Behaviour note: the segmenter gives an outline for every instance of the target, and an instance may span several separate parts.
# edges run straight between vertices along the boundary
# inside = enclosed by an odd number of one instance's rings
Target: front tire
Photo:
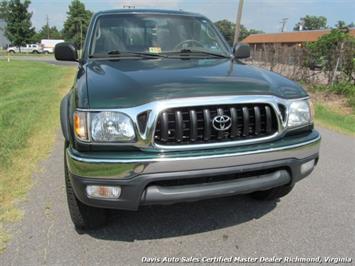
[[[286,186],[276,187],[268,190],[262,191],[257,191],[250,194],[251,197],[257,200],[270,201],[275,200],[287,195],[288,194],[292,191],[293,187],[294,186],[287,185]]]
[[[75,195],[75,194],[70,181],[68,170],[66,162],[66,158],[64,158],[65,172],[65,180],[67,199],[69,211],[70,213],[71,219],[77,229],[93,229],[101,227],[107,224],[107,211],[104,209],[97,208],[86,205],[79,201]],[[67,147],[67,144],[64,146]]]

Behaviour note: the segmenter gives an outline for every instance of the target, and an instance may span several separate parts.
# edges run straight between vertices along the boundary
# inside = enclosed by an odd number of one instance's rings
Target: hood
[[[272,95],[284,98],[296,98],[308,96],[304,90],[297,84],[275,73],[267,71],[251,66],[235,62],[229,59],[158,59],[136,60],[96,60],[88,62],[86,66],[86,78],[89,104],[89,108],[127,108],[159,100],[178,98],[212,96],[241,95]]]

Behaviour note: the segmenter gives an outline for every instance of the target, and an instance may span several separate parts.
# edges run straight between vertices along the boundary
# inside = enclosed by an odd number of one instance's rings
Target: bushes
[[[319,85],[315,85],[311,88],[313,88],[316,90],[334,92],[332,93],[341,94],[347,96],[354,96],[355,94],[355,85],[348,83],[340,82],[342,83],[337,83],[333,85],[329,86]]]
[[[339,82],[341,83],[336,83],[332,85],[314,85],[310,86],[311,90],[327,92],[343,95],[346,97],[349,104],[355,111],[355,84],[353,84],[346,82]]]
[[[355,84],[355,38],[349,34],[349,29],[334,29],[328,34],[324,35],[317,41],[312,43],[289,46],[278,44],[267,44],[263,45],[258,49],[252,49],[252,59],[253,63],[286,76],[291,79],[308,83],[333,85],[339,83],[343,85],[344,83]]]
[[[330,33],[319,38],[318,41],[306,45],[306,49],[308,49],[310,57],[312,58],[311,61],[321,62],[321,67],[323,71],[327,72],[328,76],[328,83],[334,84],[336,80],[341,81],[347,81],[354,84],[355,78],[353,74],[355,71],[355,38],[349,34],[349,29],[345,28],[346,29],[333,29]]]

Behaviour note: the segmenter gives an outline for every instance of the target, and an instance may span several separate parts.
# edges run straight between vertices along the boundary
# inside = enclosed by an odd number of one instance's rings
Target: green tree
[[[35,42],[40,42],[40,40],[45,39],[62,39],[63,37],[61,31],[58,30],[57,27],[53,26],[51,27],[47,25],[44,25],[39,32],[36,33],[33,39],[34,39]]]
[[[225,19],[223,20],[222,20],[215,22],[216,27],[218,28],[225,38],[230,45],[233,45],[235,30],[235,24]],[[240,33],[239,40],[243,40],[244,39],[251,34],[263,33],[262,31],[253,29],[248,30],[244,25],[241,25],[240,29]]]
[[[89,23],[92,15],[91,11],[85,9],[85,5],[79,0],[73,0],[69,6],[69,9],[67,13],[67,18],[64,24],[63,34],[66,41],[72,42],[77,48],[81,47],[86,34]]]
[[[7,6],[8,8],[8,2],[6,1],[1,1],[0,4],[0,19],[6,19],[7,11],[8,11]]]
[[[339,20],[335,25],[335,27],[340,29],[345,28],[347,27],[346,22],[341,20]]]
[[[326,29],[327,27],[327,18],[323,16],[314,16],[306,15],[305,17],[301,18],[299,22],[294,26],[294,31],[299,31],[301,24],[302,26],[302,30],[315,30]]]
[[[223,20],[222,20],[215,22],[216,27],[217,27],[224,37],[229,44],[232,45],[233,43],[235,27],[235,24],[225,19]]]
[[[345,23],[347,22],[340,20],[335,24],[335,26],[336,28],[341,29],[351,28],[355,26],[354,23],[355,22],[352,22],[348,24]]]
[[[7,4],[7,13],[5,19],[7,24],[5,28],[5,34],[12,44],[19,46],[24,45],[32,41],[35,31],[32,25],[31,20],[32,14],[27,10],[30,4],[30,0],[26,0],[22,2],[19,0],[10,0]]]

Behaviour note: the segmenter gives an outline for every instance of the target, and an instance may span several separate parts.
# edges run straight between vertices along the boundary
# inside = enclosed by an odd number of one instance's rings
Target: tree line
[[[38,32],[31,24],[32,13],[28,11],[30,0],[2,0],[0,3],[0,18],[4,18],[7,24],[5,28],[5,35],[13,45],[20,46],[29,43],[33,43],[40,42],[41,39],[64,39],[75,44],[77,48],[81,47],[82,42],[85,37],[90,20],[93,13],[85,7],[84,3],[79,0],[72,0],[68,8],[67,17],[64,23],[62,31],[55,26],[50,26],[46,23]],[[294,27],[294,31],[307,30],[314,30],[327,29],[327,18],[323,16],[313,16],[307,15],[301,19]],[[225,19],[214,23],[231,46],[233,44],[235,29],[235,24]],[[248,29],[243,25],[240,26],[240,40],[244,39],[251,34],[263,33],[263,31],[255,29]],[[335,26],[337,28],[350,28],[355,26],[353,22],[349,24],[339,20]]]
[[[327,18],[323,16],[316,16],[306,15],[305,17],[301,18],[300,18],[299,22],[295,25],[293,29],[294,31],[311,30],[320,30],[332,28],[327,25]],[[355,27],[354,21],[348,24],[344,21],[340,20],[335,24],[335,28],[350,28]]]
[[[323,16],[315,16],[307,15],[304,17],[300,18],[298,23],[296,23],[293,29],[295,31],[299,31],[316,30],[331,29],[327,24],[327,18]],[[224,36],[230,45],[234,44],[233,43],[235,31],[235,24],[225,19],[218,21],[214,23]],[[239,39],[241,41],[251,34],[255,34],[264,33],[263,31],[255,29],[248,29],[243,25],[241,25],[240,30],[240,35]],[[350,28],[355,27],[354,21],[348,24],[344,21],[340,20],[335,24],[335,28],[342,29]]]
[[[41,39],[64,39],[74,44],[79,48],[82,43],[82,39],[85,37],[90,20],[93,13],[85,8],[85,5],[79,0],[72,0],[68,8],[67,17],[64,23],[63,29],[59,30],[56,26],[50,26],[46,24],[38,31],[33,27],[31,22],[32,14],[28,9],[31,2],[30,0],[20,1],[22,0],[4,0],[0,2],[0,17],[6,21],[6,26],[4,30],[6,36],[13,45],[18,46],[24,45],[30,43],[35,43],[40,42]]]

